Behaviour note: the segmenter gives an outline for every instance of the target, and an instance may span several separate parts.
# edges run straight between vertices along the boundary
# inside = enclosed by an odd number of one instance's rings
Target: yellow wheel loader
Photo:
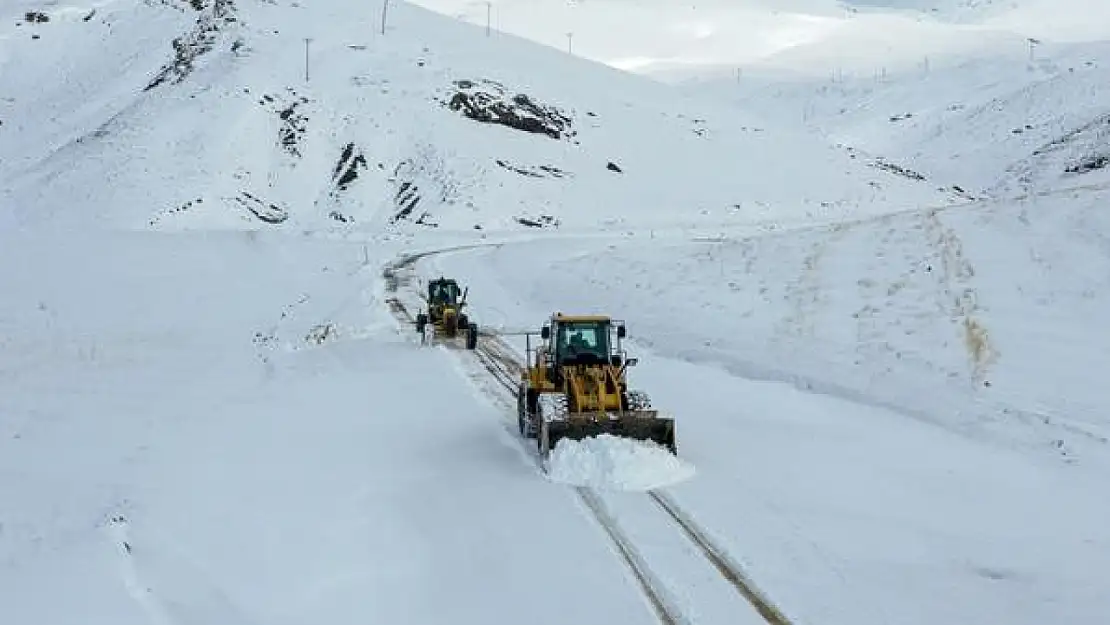
[[[624,323],[603,315],[565,315],[556,311],[540,332],[540,340],[533,349],[532,340],[534,332],[526,333],[526,364],[518,391],[518,426],[523,437],[536,438],[539,454],[546,458],[559,440],[566,438],[579,440],[601,434],[653,441],[677,455],[674,421],[651,408],[646,393],[628,390],[626,370],[637,363],[637,359],[628,357],[621,345],[627,333]]]
[[[473,350],[477,347],[478,329],[477,324],[470,321],[463,309],[466,305],[467,288],[460,293],[459,286],[456,280],[446,278],[442,277],[428,282],[428,292],[425,298],[427,305],[427,312],[418,313],[415,322],[417,332],[421,335],[422,343],[428,340],[427,330],[430,326],[433,330],[433,339],[449,339],[464,338],[466,349]]]

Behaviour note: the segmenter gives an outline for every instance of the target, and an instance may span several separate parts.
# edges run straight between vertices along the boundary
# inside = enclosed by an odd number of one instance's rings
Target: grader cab
[[[540,332],[540,342],[533,349],[530,333],[526,339],[526,365],[518,391],[518,423],[521,434],[529,438],[536,438],[539,452],[545,458],[562,438],[580,439],[603,434],[652,441],[677,454],[673,418],[659,416],[659,411],[650,408],[650,402],[646,394],[628,389],[627,368],[638,363],[636,358],[628,358],[621,344],[627,333],[624,323],[603,315],[565,315],[556,312]]]

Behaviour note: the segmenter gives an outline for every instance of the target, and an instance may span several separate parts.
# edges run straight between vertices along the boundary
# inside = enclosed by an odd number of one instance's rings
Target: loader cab
[[[612,321],[606,317],[572,317],[564,318],[556,317],[552,322],[550,327],[544,328],[544,332],[551,341],[553,361],[562,365],[591,364],[602,364],[609,363],[614,352],[611,346]]]

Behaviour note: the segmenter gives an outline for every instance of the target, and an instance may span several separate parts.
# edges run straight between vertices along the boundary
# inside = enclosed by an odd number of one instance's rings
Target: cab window
[[[602,358],[607,357],[609,352],[608,345],[608,325],[602,322],[585,322],[575,323],[561,323],[558,328],[557,339],[557,350],[561,357],[572,357],[584,353],[590,353]]]

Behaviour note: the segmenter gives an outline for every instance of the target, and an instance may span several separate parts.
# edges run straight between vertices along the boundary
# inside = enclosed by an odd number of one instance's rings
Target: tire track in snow
[[[660,511],[665,522],[694,547],[712,567],[718,578],[726,582],[769,625],[793,625],[788,617],[756,585],[743,570],[676,501],[664,492],[653,490],[643,494]],[[588,487],[574,486],[574,492],[607,536],[636,581],[660,623],[671,625],[690,625],[691,621],[674,604],[673,595],[647,564],[641,548],[637,547],[609,510],[599,492]],[[517,385],[524,366],[513,349],[498,336],[480,333],[477,348],[471,352],[480,366],[501,388],[513,404],[518,400]],[[400,323],[408,325],[415,320],[398,296],[401,288],[411,284],[411,270],[419,260],[437,254],[483,246],[473,245],[408,255],[390,264],[383,271],[388,293],[387,306]],[[461,348],[447,345],[448,349],[464,352]],[[542,459],[538,458],[541,470],[545,470]]]
[[[142,609],[151,625],[188,625],[216,623],[233,623],[237,625],[259,625],[254,617],[231,600],[222,588],[214,584],[208,574],[183,553],[176,553],[171,541],[162,540],[162,545],[147,541],[144,547],[137,546],[131,534],[130,521],[120,513],[110,518],[106,526],[107,531],[119,558],[121,578],[126,592]]]
[[[815,317],[819,315],[824,304],[822,295],[824,291],[821,287],[821,264],[831,248],[835,247],[848,233],[848,227],[835,224],[827,227],[827,235],[822,237],[815,243],[810,244],[809,253],[803,258],[797,279],[786,284],[786,298],[792,309],[779,322],[779,332],[787,336],[814,338],[815,334]]]
[[[938,278],[938,293],[940,301],[950,316],[960,327],[961,336],[968,358],[968,366],[971,379],[980,385],[989,386],[988,371],[998,358],[999,354],[984,323],[977,289],[974,284],[975,270],[964,254],[962,241],[953,229],[944,224],[935,210],[923,214],[924,231],[934,255],[932,262],[939,267]]]
[[[665,492],[654,490],[648,492],[648,496],[678,525],[687,537],[703,554],[726,580],[758,611],[765,621],[771,625],[791,625],[790,621],[781,611],[754,583],[741,567],[730,558],[727,552],[710,539],[704,530]]]
[[[576,493],[608,536],[639,584],[660,622],[669,625],[686,625],[687,621],[681,618],[677,610],[664,600],[661,589],[662,584],[651,573],[639,552],[618,525],[596,492],[584,487],[575,487]]]
[[[152,589],[144,584],[132,557],[132,549],[130,537],[129,522],[121,514],[111,518],[107,528],[114,542],[119,558],[122,578],[127,592],[146,614],[150,622],[155,625],[175,625],[175,621],[168,615],[165,609],[154,595]]]

